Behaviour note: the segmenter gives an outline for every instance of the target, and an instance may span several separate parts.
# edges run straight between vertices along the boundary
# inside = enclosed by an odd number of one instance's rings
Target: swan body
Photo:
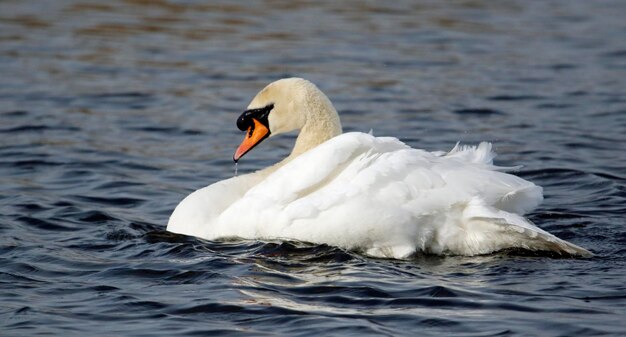
[[[508,248],[551,251],[570,255],[591,256],[590,252],[544,231],[522,216],[542,202],[542,188],[493,165],[494,154],[489,143],[482,143],[476,147],[456,145],[449,153],[423,151],[411,148],[395,138],[374,136],[357,132],[342,134],[338,115],[325,95],[311,83],[302,79],[293,78],[280,80],[271,84],[258,94],[238,122],[239,127],[249,132],[235,155],[235,161],[263,139],[254,133],[265,132],[273,135],[297,129],[301,130],[291,155],[278,164],[256,172],[223,180],[193,192],[178,205],[170,218],[167,230],[208,239],[234,238],[257,239],[288,239],[327,244],[362,252],[375,257],[406,258],[418,252],[438,254],[469,255],[485,254]]]

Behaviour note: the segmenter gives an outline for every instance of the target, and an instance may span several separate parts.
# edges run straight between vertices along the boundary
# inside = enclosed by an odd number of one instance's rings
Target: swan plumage
[[[449,152],[432,152],[411,148],[397,139],[356,132],[342,134],[338,115],[325,95],[311,83],[303,79],[294,78],[280,80],[269,85],[256,96],[238,122],[248,134],[234,157],[236,161],[258,143],[257,127],[271,136],[296,129],[301,130],[291,155],[281,162],[266,169],[220,181],[192,193],[178,205],[170,218],[167,230],[208,239],[236,238],[253,239],[286,239],[328,244],[378,257],[406,258],[417,252],[459,255],[485,254],[508,248],[550,251],[574,255],[591,256],[587,250],[560,239],[533,224],[522,216],[538,206],[543,199],[541,187],[509,173],[493,164],[494,153],[491,144],[484,142],[476,146],[457,145]],[[265,120],[267,131],[258,124]]]

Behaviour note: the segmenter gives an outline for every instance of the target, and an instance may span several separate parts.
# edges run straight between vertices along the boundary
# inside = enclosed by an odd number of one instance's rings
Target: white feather
[[[582,248],[559,239],[535,226],[522,216],[542,202],[542,189],[531,182],[504,172],[505,168],[492,165],[495,154],[490,143],[483,142],[477,146],[457,145],[448,153],[414,149],[394,138],[362,133],[342,134],[338,115],[325,95],[310,82],[300,79],[285,79],[270,84],[253,99],[250,108],[274,106],[270,114],[269,127],[273,134],[297,129],[301,130],[291,155],[278,164],[258,172],[221,181],[192,193],[179,204],[169,219],[167,230],[212,240],[230,237],[253,239],[292,239],[333,245],[379,257],[405,258],[417,252],[465,255],[485,254],[513,247],[587,256],[592,254]]]
[[[183,201],[172,217],[168,229],[209,239],[236,237],[252,239],[276,239],[284,238],[323,243],[365,252],[374,256],[404,258],[418,251],[439,254],[473,255],[484,254],[511,247],[534,249],[558,248],[565,253],[586,255],[587,251],[559,239],[535,226],[520,216],[542,202],[541,188],[518,177],[495,170],[491,164],[493,155],[487,142],[476,147],[458,146],[445,157],[410,148],[394,138],[378,138],[362,133],[348,133],[336,137],[301,155],[283,166],[248,190],[240,187],[246,184],[238,177],[205,188],[204,193],[196,192]],[[204,211],[204,215],[184,213],[183,209]],[[223,206],[221,212],[214,211]]]

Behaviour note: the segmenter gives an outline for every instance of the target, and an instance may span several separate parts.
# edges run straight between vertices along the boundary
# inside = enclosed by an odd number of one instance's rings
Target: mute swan
[[[447,154],[414,149],[392,137],[376,137],[363,133],[343,133],[338,114],[328,98],[311,82],[298,78],[289,78],[273,82],[259,92],[237,121],[238,128],[246,133],[244,140],[234,153],[235,162],[266,138],[294,130],[300,131],[291,154],[281,162],[260,171],[223,180],[193,192],[178,205],[169,219],[167,231],[208,239],[233,238],[258,239],[291,239],[332,245],[362,252],[373,257],[406,258],[417,252],[468,256],[489,253],[512,247],[583,256],[593,256],[589,251],[558,238],[535,226],[521,215],[536,207],[542,200],[542,188],[506,172],[492,164],[493,154],[490,143],[482,143],[476,147],[457,145]]]

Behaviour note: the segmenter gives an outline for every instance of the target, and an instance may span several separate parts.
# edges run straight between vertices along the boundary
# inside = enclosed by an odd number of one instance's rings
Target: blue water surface
[[[620,336],[626,332],[626,1],[523,1],[259,1],[74,1],[4,0],[0,4],[0,329],[2,336]],[[430,150],[450,150],[456,142],[493,141],[499,166],[524,165],[517,174],[544,187],[545,202],[528,217],[540,227],[597,254],[591,259],[568,259],[513,250],[476,258],[419,255],[407,261],[375,259],[329,246],[298,242],[208,241],[165,232],[168,216],[178,202],[193,190],[234,175],[232,153],[243,137],[234,123],[255,93],[270,81],[289,76],[307,77],[327,93],[339,111],[346,131],[373,131],[376,135],[397,137],[414,147]],[[289,153],[294,135],[269,139],[239,162],[240,175],[275,163]]]

